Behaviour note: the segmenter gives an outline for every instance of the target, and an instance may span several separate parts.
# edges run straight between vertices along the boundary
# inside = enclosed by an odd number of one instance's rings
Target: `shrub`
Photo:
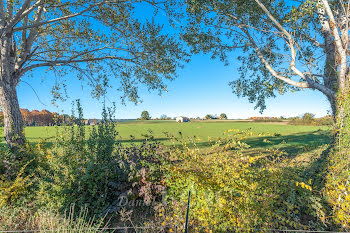
[[[9,230],[19,232],[25,231],[36,232],[62,232],[66,233],[75,232],[87,232],[91,233],[98,232],[105,232],[105,226],[103,223],[103,218],[97,221],[94,221],[95,219],[88,218],[88,213],[87,209],[82,209],[78,212],[75,210],[73,205],[66,214],[61,214],[56,211],[42,210],[37,211],[39,212],[33,212],[33,210],[23,207],[12,208],[4,206],[0,208],[0,230]]]
[[[33,183],[32,179],[32,175],[26,175],[24,171],[29,163],[26,164],[26,165],[22,167],[14,180],[10,180],[3,176],[0,176],[0,208],[5,206],[17,200],[20,195],[26,194],[27,190],[32,184]]]
[[[333,117],[331,116],[326,116],[319,118],[314,118],[314,114],[309,113],[305,113],[301,118],[297,117],[290,118],[288,124],[295,125],[307,125],[332,126],[334,123]]]
[[[318,199],[308,182],[303,182],[303,178],[299,176],[300,170],[288,166],[289,162],[285,152],[273,148],[263,152],[248,155],[247,151],[249,146],[241,141],[251,132],[242,132],[235,130],[232,134],[220,139],[206,152],[197,148],[192,149],[184,144],[183,148],[176,148],[170,151],[172,157],[178,159],[169,165],[166,182],[168,189],[168,204],[171,208],[165,208],[159,214],[159,221],[171,228],[182,225],[184,219],[188,194],[189,189],[192,193],[191,204],[191,215],[190,224],[194,226],[201,226],[208,230],[216,232],[231,230],[241,228],[245,229],[260,228],[294,229],[323,228],[320,216],[324,215]]]
[[[118,135],[113,118],[114,109],[103,109],[102,122],[98,126],[92,127],[90,132],[86,132],[86,127],[82,123],[83,115],[79,102],[77,102],[78,116],[75,120],[77,126],[66,127],[62,134],[59,131],[55,144],[50,148],[46,150],[41,150],[40,153],[47,153],[47,158],[48,168],[42,170],[39,188],[41,194],[37,201],[43,206],[64,210],[68,208],[72,203],[79,207],[87,207],[91,216],[102,216],[108,213],[115,213],[122,208],[118,204],[122,195],[127,196],[132,199],[141,199],[147,203],[161,193],[164,189],[161,183],[162,175],[159,168],[160,161],[157,155],[159,144],[150,139],[145,141],[139,145],[120,145],[117,141],[116,136]]]

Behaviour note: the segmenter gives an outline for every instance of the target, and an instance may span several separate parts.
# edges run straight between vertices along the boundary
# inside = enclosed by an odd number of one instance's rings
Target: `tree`
[[[153,90],[166,90],[166,86],[163,81],[167,79],[173,79],[177,68],[186,60],[186,55],[182,50],[180,45],[173,37],[163,33],[161,25],[156,24],[154,20],[141,19],[135,12],[135,7],[144,4],[149,4],[156,8],[170,9],[167,2],[142,0],[138,1],[118,0],[96,0],[92,1],[84,0],[26,0],[20,1],[0,0],[0,102],[4,114],[5,136],[7,144],[11,147],[24,143],[23,124],[17,97],[16,86],[36,69],[45,70],[55,75],[57,80],[52,90],[55,99],[64,99],[65,97],[62,92],[65,86],[63,77],[68,74],[74,75],[93,87],[92,95],[98,97],[106,93],[106,87],[110,86],[110,77],[115,76],[121,83],[121,89],[124,93],[123,99],[127,99],[137,102],[139,98],[137,90],[138,84],[143,84]]]
[[[227,115],[225,113],[221,113],[223,114],[220,114],[220,119],[227,119]]]
[[[141,114],[141,120],[150,120],[151,118],[148,112],[149,111],[143,111]]]
[[[214,118],[213,115],[209,114],[208,113],[205,117],[205,119],[213,119]]]
[[[213,0],[209,1],[191,0],[182,5],[186,10],[186,16],[181,19],[188,19],[184,26],[183,38],[191,47],[192,53],[211,53],[214,58],[218,57],[227,63],[231,50],[240,49],[243,53],[239,58],[241,65],[239,70],[240,78],[230,83],[235,94],[248,98],[250,102],[255,102],[257,107],[262,111],[266,108],[265,103],[266,98],[275,97],[277,93],[283,94],[288,91],[298,91],[304,89],[311,89],[323,93],[329,101],[334,117],[338,119],[340,129],[344,126],[345,108],[345,99],[349,99],[349,54],[349,2],[336,0],[313,0],[303,1],[293,0],[289,1],[283,0],[270,1],[266,0],[255,0],[249,1],[239,0],[229,1]]]
[[[305,113],[302,117],[302,121],[305,123],[310,123],[314,120],[315,114],[309,113]]]
[[[162,114],[160,117],[161,120],[167,120],[168,117],[166,116],[168,115]]]

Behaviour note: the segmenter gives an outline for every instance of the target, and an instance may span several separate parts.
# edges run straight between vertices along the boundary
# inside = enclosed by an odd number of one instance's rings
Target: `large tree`
[[[226,62],[230,60],[230,56],[235,49],[241,50],[239,58],[241,64],[240,71],[240,78],[230,83],[234,92],[239,96],[248,97],[250,102],[255,102],[257,107],[262,111],[266,108],[265,103],[266,98],[275,97],[277,93],[283,94],[287,91],[296,91],[304,89],[311,89],[323,93],[329,101],[334,116],[341,122],[345,116],[342,101],[349,85],[349,7],[349,1],[341,0],[248,0],[184,0],[182,5],[186,10],[186,17],[182,17],[182,23],[184,31],[183,37],[192,48],[192,52],[197,53],[201,52],[210,53]]]
[[[0,0],[0,102],[4,116],[5,132],[6,141],[10,147],[24,143],[23,126],[16,90],[18,83],[31,74],[38,74],[38,72],[31,72],[37,69],[54,73],[57,80],[52,92],[58,98],[63,98],[61,88],[65,86],[64,79],[71,79],[75,76],[94,87],[92,95],[99,96],[105,93],[104,87],[110,86],[110,77],[114,76],[120,80],[124,97],[133,101],[138,101],[138,84],[145,84],[149,89],[166,90],[165,80],[174,78],[176,69],[186,57],[175,38],[164,33],[161,26],[152,19],[146,20],[144,15],[136,14],[135,7],[148,5],[157,8],[167,9],[169,5],[163,1],[135,0]]]

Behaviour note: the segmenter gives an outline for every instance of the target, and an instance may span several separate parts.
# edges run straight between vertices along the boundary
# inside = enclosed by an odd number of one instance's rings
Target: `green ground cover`
[[[210,143],[210,141],[222,136],[225,131],[231,129],[242,130],[251,130],[254,134],[245,141],[254,148],[259,147],[266,147],[272,145],[279,145],[286,148],[295,149],[309,145],[319,144],[325,144],[329,142],[329,127],[321,126],[305,126],[287,125],[284,123],[264,123],[240,121],[195,121],[187,123],[178,123],[174,121],[130,121],[128,122],[122,122],[118,123],[117,129],[119,133],[118,140],[123,143],[140,142],[147,136],[151,135],[156,139],[166,145],[173,143],[169,137],[171,136],[188,140],[193,137],[199,147],[207,147]],[[25,133],[28,140],[33,143],[38,142],[43,139],[52,140],[56,134],[56,127],[25,127]],[[87,125],[88,131],[93,127]],[[59,130],[63,130],[63,127],[59,127]]]

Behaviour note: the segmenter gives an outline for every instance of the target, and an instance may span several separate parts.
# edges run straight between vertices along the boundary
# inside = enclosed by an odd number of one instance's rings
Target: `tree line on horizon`
[[[41,110],[42,111],[37,110],[33,110],[31,111],[27,109],[20,109],[23,121],[24,126],[50,126],[57,125],[68,124],[73,121],[72,120],[70,116],[66,114],[59,114],[55,112],[51,112],[45,109]],[[4,115],[2,111],[0,113],[0,126],[3,127],[4,125]]]

